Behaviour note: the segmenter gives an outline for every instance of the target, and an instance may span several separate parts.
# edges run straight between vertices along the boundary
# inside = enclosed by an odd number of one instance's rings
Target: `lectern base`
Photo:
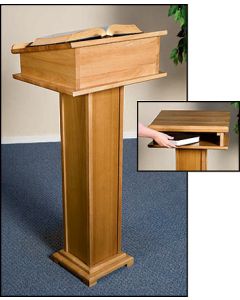
[[[207,150],[205,149],[176,149],[176,170],[181,171],[202,171],[207,170]]]
[[[51,257],[54,262],[58,263],[65,268],[81,279],[84,283],[90,287],[94,286],[97,282],[97,280],[118,269],[124,266],[131,267],[134,262],[134,258],[130,256],[125,253],[120,253],[97,264],[92,267],[87,266],[87,265],[77,258],[64,250],[59,251],[54,253]]]

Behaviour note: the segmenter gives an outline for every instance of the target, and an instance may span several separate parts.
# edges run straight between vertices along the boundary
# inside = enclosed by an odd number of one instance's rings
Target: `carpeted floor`
[[[80,280],[49,259],[49,255],[62,247],[63,240],[61,194],[61,170],[60,143],[19,144],[2,146],[2,295],[6,296],[15,295],[80,295],[88,296],[93,295],[150,295],[173,296],[187,296],[187,275],[186,204],[186,173],[168,172],[136,172],[137,162],[136,153],[136,140],[124,140],[123,191],[123,215],[122,240],[123,250],[135,257],[135,265],[131,268],[123,268],[98,281],[97,285],[91,288],[86,287]]]

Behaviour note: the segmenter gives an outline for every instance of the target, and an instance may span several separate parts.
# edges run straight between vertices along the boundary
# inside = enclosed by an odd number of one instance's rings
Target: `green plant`
[[[232,105],[237,109],[238,109],[238,112],[237,119],[238,117],[237,121],[234,126],[234,130],[237,134],[239,133],[240,125],[239,115],[240,103],[239,101],[234,101],[236,102],[231,102]]]
[[[174,20],[180,24],[181,28],[181,29],[177,35],[180,39],[176,48],[172,49],[171,53],[170,54],[170,59],[172,59],[174,63],[175,64],[182,63],[187,61],[188,46],[187,39],[187,17],[188,19],[187,12],[187,5],[183,4],[184,5],[170,5],[169,11],[168,12],[168,16],[173,16]]]

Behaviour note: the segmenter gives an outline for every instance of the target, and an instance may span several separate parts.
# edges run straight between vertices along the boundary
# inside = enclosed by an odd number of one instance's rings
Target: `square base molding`
[[[103,261],[92,267],[87,266],[87,265],[77,258],[64,250],[59,251],[52,254],[51,259],[65,268],[78,277],[86,284],[90,287],[94,286],[97,282],[97,280],[118,269],[124,266],[131,267],[134,262],[134,258],[130,256],[125,253],[121,253],[116,255],[109,259]]]

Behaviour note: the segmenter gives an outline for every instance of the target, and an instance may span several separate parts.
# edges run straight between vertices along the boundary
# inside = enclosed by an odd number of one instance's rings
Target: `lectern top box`
[[[162,110],[149,126],[151,128],[158,131],[165,132],[174,132],[199,133],[200,138],[200,142],[194,144],[186,145],[178,147],[184,149],[227,149],[228,147],[229,139],[228,135],[230,122],[230,112],[220,111],[189,110]],[[162,147],[152,141],[149,145],[149,147],[161,148]]]
[[[21,74],[13,74],[14,78],[57,91],[75,96],[107,89],[166,76],[167,74],[159,71],[160,65],[160,37],[167,34],[166,30],[157,32],[145,33],[100,39],[72,42],[60,44],[37,46],[31,47],[28,43],[15,46],[12,47],[12,53],[20,53],[21,70]]]

